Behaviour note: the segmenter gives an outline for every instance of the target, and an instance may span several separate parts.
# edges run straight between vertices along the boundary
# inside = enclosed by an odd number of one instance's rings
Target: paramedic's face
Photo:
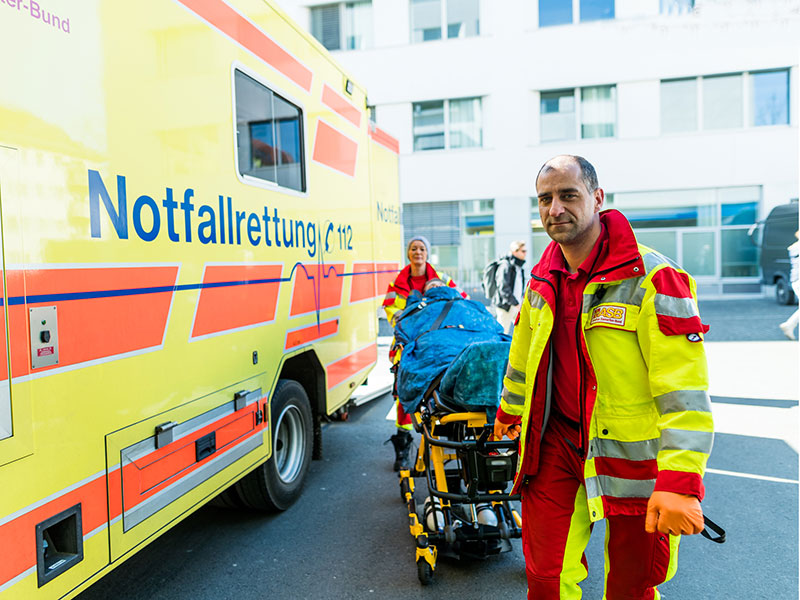
[[[548,163],[550,167],[540,174],[536,185],[540,217],[547,234],[559,244],[568,245],[579,243],[589,234],[594,220],[602,207],[604,196],[603,190],[599,188],[593,192],[589,192],[583,180],[579,164],[572,159],[557,159]]]
[[[414,241],[409,248],[408,253],[408,258],[411,263],[416,266],[423,266],[427,260],[427,250],[424,243],[420,241]]]

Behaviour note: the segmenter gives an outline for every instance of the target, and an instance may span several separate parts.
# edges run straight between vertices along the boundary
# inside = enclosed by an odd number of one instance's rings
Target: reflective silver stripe
[[[639,277],[626,280],[616,285],[610,285],[604,288],[604,292],[600,298],[595,299],[595,294],[584,294],[583,299],[583,312],[588,313],[596,304],[607,303],[631,305],[641,307],[646,290],[640,287],[643,277]]]
[[[704,453],[710,453],[713,443],[713,433],[709,432],[693,431],[677,429],[664,429],[661,433],[662,450],[686,450]]]
[[[654,296],[654,304],[656,313],[663,316],[682,318],[700,317],[693,298],[679,298],[658,293]]]
[[[539,294],[532,291],[529,287],[528,292],[528,300],[532,308],[540,309],[545,306],[545,302],[543,297]]]
[[[655,400],[660,414],[666,414],[686,411],[711,412],[710,398],[707,392],[702,390],[683,390],[671,392],[655,397]]]
[[[625,459],[635,461],[639,461],[656,459],[660,444],[660,439],[658,438],[633,442],[624,442],[612,439],[600,438],[594,438],[590,444],[590,456]]]
[[[682,269],[677,264],[667,257],[657,252],[645,247],[641,247],[640,249],[646,249],[650,251],[642,256],[647,274],[657,267],[664,264],[680,270]]]
[[[506,375],[512,382],[518,383],[525,384],[526,380],[526,374],[523,372],[513,368],[510,364],[507,368]]]
[[[395,299],[397,294],[394,292],[388,292],[385,297],[385,300],[393,300]]]
[[[586,489],[587,495],[587,499],[595,498],[600,496],[601,492],[597,476],[587,478],[584,483]]]
[[[600,496],[607,496],[623,498],[646,498],[650,496],[655,488],[656,479],[640,480],[627,479],[603,475],[597,476],[586,479],[585,484],[588,499]]]
[[[504,387],[502,394],[502,398],[509,404],[514,405],[524,405],[524,396],[511,392],[506,388]]]

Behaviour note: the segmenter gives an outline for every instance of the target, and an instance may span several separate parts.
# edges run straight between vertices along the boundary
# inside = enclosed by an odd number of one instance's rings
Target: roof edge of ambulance
[[[363,93],[365,100],[365,105],[359,108],[366,110],[367,89],[362,85],[344,68],[342,64],[333,57],[328,49],[323,46],[308,30],[302,27],[293,19],[285,13],[275,0],[261,0],[267,5],[279,16],[309,43],[318,50],[333,66],[337,68],[344,77],[349,80]]]

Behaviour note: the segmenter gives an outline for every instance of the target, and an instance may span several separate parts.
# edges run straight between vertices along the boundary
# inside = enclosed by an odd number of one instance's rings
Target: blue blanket
[[[438,287],[430,289],[424,297],[415,292],[410,295],[405,310],[398,318],[395,328],[395,341],[403,347],[397,375],[398,397],[405,411],[412,412],[417,408],[425,392],[436,377],[446,371],[439,385],[439,392],[442,398],[467,410],[486,409],[488,418],[492,422],[499,403],[503,377],[505,373],[511,339],[483,305],[475,301],[463,299],[457,290],[447,287]],[[446,309],[445,319],[436,322]]]

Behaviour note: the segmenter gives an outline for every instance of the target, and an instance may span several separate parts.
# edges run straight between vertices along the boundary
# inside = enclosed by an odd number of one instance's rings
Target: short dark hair
[[[581,170],[583,181],[588,191],[591,193],[598,189],[599,185],[596,171],[592,164],[583,157],[575,155],[560,155],[571,159],[576,162]],[[535,185],[538,184],[539,177],[542,173],[552,169],[549,163],[553,160],[559,157],[554,157],[547,161],[541,168],[535,180]]]

